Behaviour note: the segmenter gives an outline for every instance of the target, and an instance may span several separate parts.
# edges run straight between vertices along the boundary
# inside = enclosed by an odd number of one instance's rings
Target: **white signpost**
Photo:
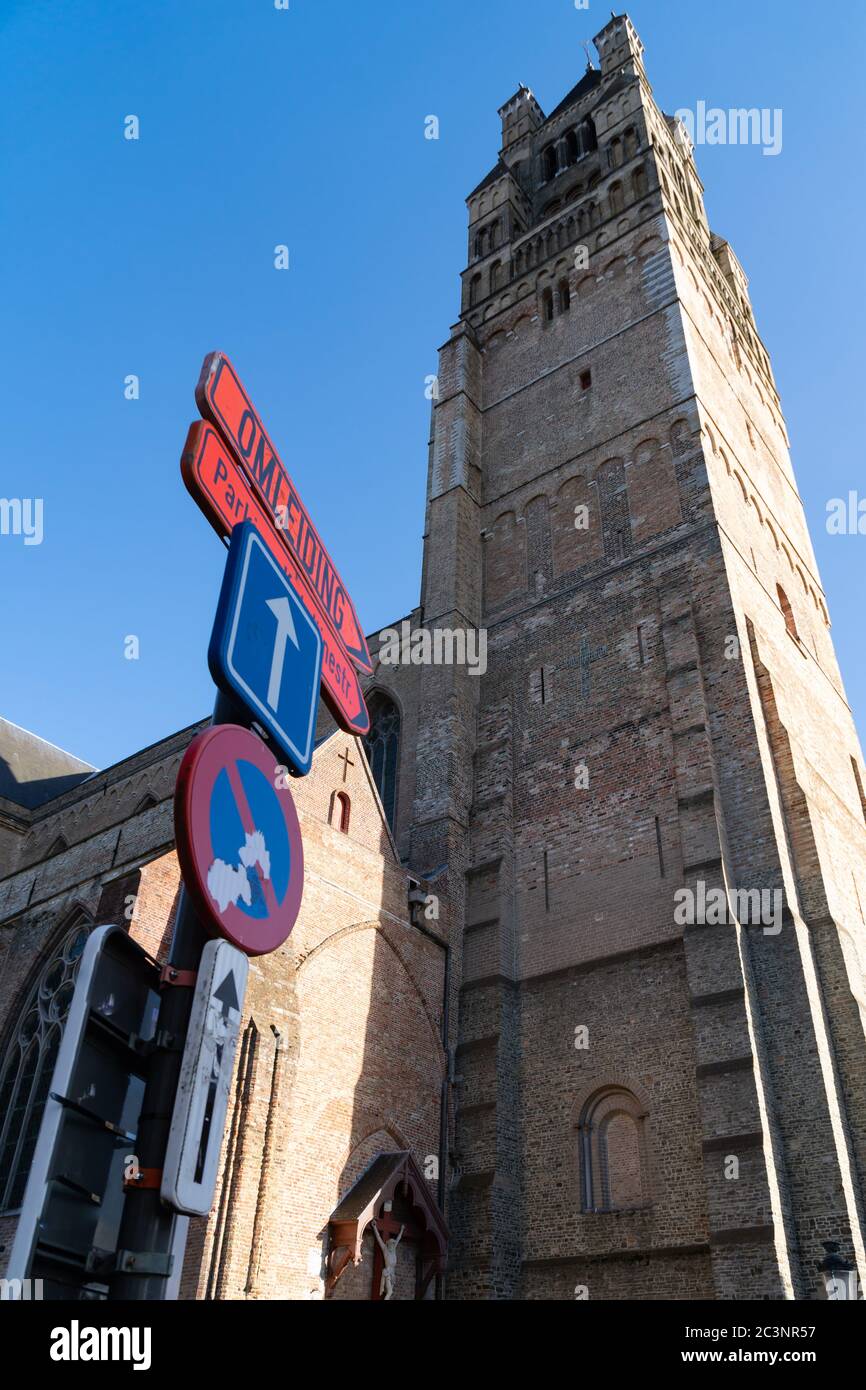
[[[161,1198],[176,1210],[191,1215],[206,1215],[212,1206],[248,972],[248,957],[225,940],[210,940],[204,948],[199,969],[162,1176]]]

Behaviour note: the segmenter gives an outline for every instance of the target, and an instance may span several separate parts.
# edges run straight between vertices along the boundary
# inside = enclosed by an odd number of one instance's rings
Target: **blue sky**
[[[208,713],[213,693],[205,658],[225,553],[181,484],[178,465],[203,355],[217,347],[233,358],[351,591],[368,632],[407,612],[418,599],[429,413],[423,384],[457,314],[465,245],[465,197],[496,160],[500,105],[523,80],[549,112],[583,72],[586,41],[609,19],[609,5],[577,10],[572,0],[443,0],[429,4],[293,0],[287,13],[265,0],[151,0],[144,6],[82,0],[0,0],[4,77],[0,103],[5,166],[3,184],[2,496],[44,497],[44,544],[0,536],[3,625],[0,714],[102,767]],[[730,0],[724,7],[635,0],[628,9],[644,41],[649,78],[664,110],[707,104],[783,108],[784,151],[769,159],[756,148],[702,147],[697,154],[712,225],[732,242],[750,278],[758,326],[773,358],[850,702],[866,726],[866,668],[862,647],[865,536],[827,536],[825,502],[864,485],[861,367],[863,353],[861,117],[851,62],[866,37],[863,6],[849,4]],[[290,246],[290,271],[272,268],[277,243]],[[140,400],[124,400],[124,377],[140,377]],[[140,140],[122,138],[129,113],[140,117]],[[428,114],[440,118],[440,140],[423,139]],[[124,659],[124,638],[139,637],[140,660]]]

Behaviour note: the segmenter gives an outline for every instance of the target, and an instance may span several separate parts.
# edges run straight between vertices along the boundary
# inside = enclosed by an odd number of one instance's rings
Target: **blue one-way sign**
[[[318,627],[253,523],[247,520],[233,528],[226,568],[208,654],[208,662],[214,682],[227,694],[241,701],[252,717],[283,752],[290,765],[299,775],[306,775],[311,767],[322,663],[322,639]]]

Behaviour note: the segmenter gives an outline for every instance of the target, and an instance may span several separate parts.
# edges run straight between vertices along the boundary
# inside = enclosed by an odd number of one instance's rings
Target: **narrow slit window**
[[[665,867],[659,817],[655,816],[655,827],[656,843],[660,875],[665,878]]]

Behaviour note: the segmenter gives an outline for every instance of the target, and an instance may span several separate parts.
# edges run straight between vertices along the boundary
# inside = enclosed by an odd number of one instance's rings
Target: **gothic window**
[[[29,990],[0,1062],[0,1211],[17,1209],[22,1202],[44,1108],[80,961],[92,924],[83,913],[78,913]]]
[[[595,1213],[629,1209],[645,1205],[649,1202],[644,1110],[635,1096],[624,1087],[610,1086],[595,1092],[584,1105],[578,1124],[580,1158],[582,1210]]]
[[[385,694],[376,691],[368,703],[371,723],[370,732],[364,737],[364,747],[389,825],[394,828],[400,740],[400,716],[396,704]]]
[[[777,593],[788,633],[794,640],[799,642],[799,635],[792,607],[790,602],[783,588],[777,584]]]

